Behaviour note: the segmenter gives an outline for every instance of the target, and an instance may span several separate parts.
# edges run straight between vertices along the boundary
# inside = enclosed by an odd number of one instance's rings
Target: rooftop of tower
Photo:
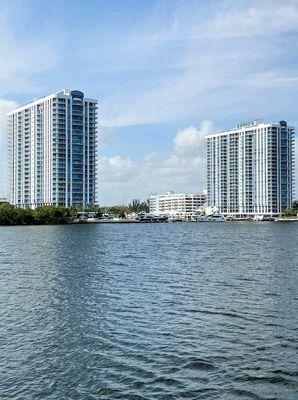
[[[84,94],[84,93],[78,90],[61,89],[61,90],[56,91],[48,95],[37,98],[30,101],[19,106],[13,110],[7,113],[7,117],[8,116],[15,113],[16,112],[26,108],[30,105],[38,104],[39,103],[48,99],[54,98],[55,97],[60,94],[63,95],[68,96],[72,94],[73,93],[80,93]],[[99,100],[90,98],[84,97],[84,99],[90,101],[98,103],[98,101]]]

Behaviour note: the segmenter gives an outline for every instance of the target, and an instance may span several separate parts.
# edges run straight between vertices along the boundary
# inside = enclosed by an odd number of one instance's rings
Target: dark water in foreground
[[[169,223],[168,224],[13,227],[0,227],[0,399],[228,399],[263,399],[298,400],[297,324],[298,272],[298,223],[233,223],[219,224]]]

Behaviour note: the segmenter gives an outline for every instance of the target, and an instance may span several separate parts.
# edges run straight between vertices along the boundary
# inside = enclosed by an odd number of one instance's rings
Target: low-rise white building
[[[156,215],[161,215],[165,214],[169,216],[169,218],[190,219],[201,211],[206,201],[206,195],[202,193],[190,194],[181,193],[177,194],[171,191],[162,195],[152,194],[149,198],[149,205],[150,213]]]

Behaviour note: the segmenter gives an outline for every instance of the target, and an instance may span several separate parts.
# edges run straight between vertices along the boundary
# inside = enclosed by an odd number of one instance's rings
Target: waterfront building
[[[294,180],[294,128],[287,125],[284,120],[277,123],[267,123],[257,120],[237,125],[235,129],[206,136],[207,164],[207,206],[215,209],[224,215],[244,216],[267,215],[274,216],[278,215],[291,206],[293,198]]]
[[[192,217],[198,214],[199,210],[202,209],[206,201],[206,195],[197,193],[198,194],[187,194],[183,193],[177,194],[171,191],[169,191],[162,195],[152,194],[149,198],[149,211],[151,214],[160,215],[165,214],[172,218],[190,219]]]
[[[62,90],[19,107],[8,114],[8,163],[9,201],[17,206],[34,208],[44,205],[69,206],[74,205],[83,206],[97,201],[97,100],[86,98],[82,92],[76,91]]]

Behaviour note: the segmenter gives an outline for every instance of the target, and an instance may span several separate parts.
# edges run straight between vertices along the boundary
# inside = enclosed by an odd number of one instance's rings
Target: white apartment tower
[[[63,90],[21,106],[8,114],[8,169],[9,201],[16,206],[35,208],[42,205],[57,205],[67,207],[73,205],[83,206],[97,201],[97,100],[85,98],[83,92]]]
[[[213,207],[224,215],[246,216],[263,215],[277,216],[285,209],[291,207],[293,196],[294,174],[294,128],[288,126],[284,120],[277,123],[265,123],[257,119],[256,121],[240,124],[230,131],[210,135],[206,136],[207,158],[207,202],[209,207]]]

